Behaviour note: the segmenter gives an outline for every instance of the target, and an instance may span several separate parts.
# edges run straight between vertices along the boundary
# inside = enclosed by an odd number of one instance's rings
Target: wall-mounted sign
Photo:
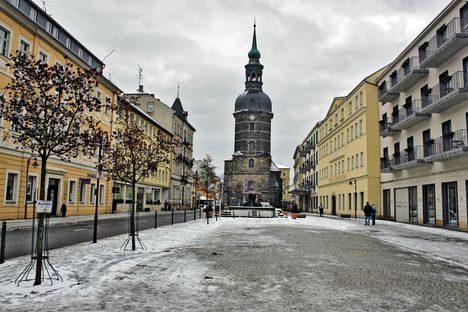
[[[51,213],[52,211],[52,201],[44,201],[38,200],[36,204],[36,212],[39,213]]]

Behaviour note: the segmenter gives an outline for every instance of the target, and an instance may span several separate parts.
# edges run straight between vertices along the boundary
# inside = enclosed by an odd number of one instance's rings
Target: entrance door
[[[334,194],[332,197],[332,215],[336,215],[336,197]]]
[[[409,204],[409,193],[408,188],[398,188],[400,189],[395,189],[395,221],[400,222],[409,222],[409,208],[408,210]]]
[[[385,189],[384,191],[383,189],[383,217],[385,220],[389,220],[391,219],[390,196],[390,191],[389,189]]]
[[[426,129],[428,130],[423,131],[422,135],[423,137],[424,153],[424,157],[426,157],[432,155],[432,142],[430,129]]]
[[[410,161],[414,161],[415,159],[414,144],[414,140],[412,136],[408,138],[407,139],[407,160]]]
[[[60,180],[59,179],[49,178],[49,180],[47,192],[47,201],[51,201],[52,203],[52,210],[51,215],[54,216],[56,215],[58,202],[59,188],[59,184]]]
[[[409,194],[408,193],[409,199],[409,221],[413,223],[417,223],[418,219],[418,215],[417,198],[417,188],[415,185],[414,187],[410,187],[408,188]]]
[[[435,187],[434,183],[429,185],[423,185],[423,220],[425,224],[435,224],[435,218],[436,220],[435,211],[436,211],[435,204]]]
[[[454,226],[458,226],[458,205],[457,186],[457,182],[450,182],[446,183],[442,183],[443,211],[443,217],[444,225]]]

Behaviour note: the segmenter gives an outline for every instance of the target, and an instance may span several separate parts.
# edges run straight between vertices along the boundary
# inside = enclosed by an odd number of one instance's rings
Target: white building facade
[[[455,0],[450,3],[388,67],[378,79],[380,108],[381,198],[384,218],[396,221],[467,229],[468,163],[468,143],[467,139],[468,117],[468,5],[465,1]]]

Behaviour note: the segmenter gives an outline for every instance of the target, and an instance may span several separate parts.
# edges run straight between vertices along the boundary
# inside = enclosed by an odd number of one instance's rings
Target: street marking
[[[147,222],[147,220],[142,220],[138,222],[141,222],[139,223]]]
[[[85,231],[89,229],[87,228],[80,228],[82,229],[78,229],[74,230],[74,232]]]

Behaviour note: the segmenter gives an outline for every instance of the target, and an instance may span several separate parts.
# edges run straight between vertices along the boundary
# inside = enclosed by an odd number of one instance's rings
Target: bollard
[[[206,214],[207,224],[209,224],[209,218],[208,214]]]
[[[196,209],[194,206],[194,220],[196,220]]]
[[[199,219],[201,219],[201,207],[199,210]]]
[[[0,264],[4,263],[5,259],[5,249],[6,231],[7,225],[6,221],[3,221],[2,224],[1,237],[0,254]]]
[[[174,223],[174,211],[172,208],[171,219],[171,225],[175,224]]]
[[[156,230],[157,228],[157,222],[158,220],[157,217],[158,219],[157,215],[157,211],[155,211],[154,227]]]
[[[184,209],[184,224],[186,221],[186,209]]]

